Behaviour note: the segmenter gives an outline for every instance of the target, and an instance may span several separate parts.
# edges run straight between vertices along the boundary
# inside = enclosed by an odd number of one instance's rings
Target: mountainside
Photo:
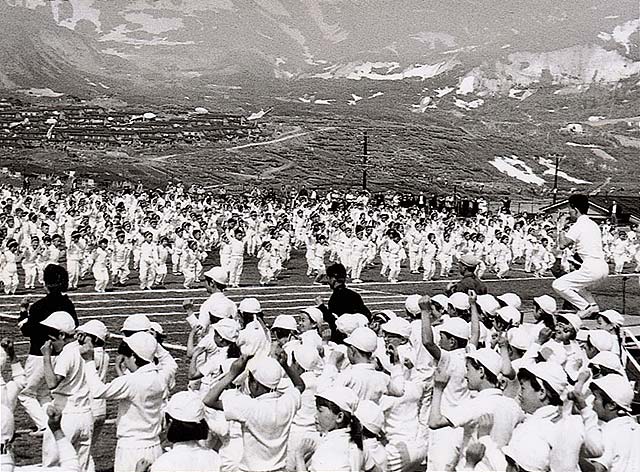
[[[560,84],[614,82],[640,73],[638,1],[632,0],[558,2],[551,0],[505,0],[474,2],[467,0],[442,4],[420,0],[261,0],[248,1],[228,0],[27,0],[1,5],[0,86],[11,87],[61,87],[68,92],[70,86],[102,88],[93,78],[100,77],[142,85],[154,82],[182,85],[257,79],[335,78],[385,80],[426,79],[454,70],[461,77],[472,73],[477,87],[494,92],[514,84],[525,85],[546,78]]]

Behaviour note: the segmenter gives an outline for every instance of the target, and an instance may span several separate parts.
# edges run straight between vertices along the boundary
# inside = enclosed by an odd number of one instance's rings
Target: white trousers
[[[588,289],[593,287],[607,279],[609,268],[605,260],[585,260],[579,270],[568,273],[557,279],[552,283],[552,287],[557,294],[577,308],[579,310],[584,310],[590,305],[595,303],[595,299]]]
[[[91,442],[93,430],[93,416],[90,409],[85,412],[71,413],[63,412],[61,420],[61,429],[65,436],[70,441],[76,452],[81,471],[88,472],[93,472],[95,468],[90,452]],[[59,463],[59,455],[56,441],[53,434],[48,427],[43,434],[42,460],[43,465],[50,466]]]
[[[156,462],[154,461],[164,453],[159,440],[157,443],[130,443],[125,439],[119,439],[116,446],[114,465],[114,472],[132,472],[136,470],[136,465],[140,459],[146,459],[151,463]]]
[[[229,274],[229,285],[233,286],[235,285],[239,285],[240,281],[240,277],[242,273],[243,269],[243,257],[232,256],[229,260],[229,266],[228,264]]]
[[[443,427],[443,428],[430,430],[429,437],[429,443],[427,457],[427,471],[454,471],[459,459],[459,455],[463,444],[464,428]]]
[[[26,360],[24,368],[25,372],[26,383],[25,387],[17,397],[29,416],[35,424],[38,430],[44,430],[47,426],[47,417],[41,404],[51,401],[49,390],[46,385],[44,378],[44,366],[42,356],[29,355]]]

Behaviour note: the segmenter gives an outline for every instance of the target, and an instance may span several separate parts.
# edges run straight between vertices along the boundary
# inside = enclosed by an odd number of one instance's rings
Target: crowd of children
[[[66,280],[52,264],[45,269],[49,315],[41,302],[21,306],[20,327],[31,339],[30,363],[24,371],[15,354],[14,340],[2,338],[1,361],[10,363],[12,379],[2,383],[2,472],[13,470],[14,411],[26,385],[41,384],[42,468],[47,470],[94,471],[93,456],[109,402],[117,404],[114,472],[225,471],[501,471],[552,472],[583,471],[633,472],[640,469],[640,426],[632,414],[634,388],[624,369],[628,356],[623,337],[624,316],[611,308],[597,313],[597,325],[588,330],[576,313],[558,310],[555,299],[546,293],[524,301],[515,293],[479,294],[472,290],[406,297],[404,312],[345,313],[335,318],[324,303],[301,309],[297,316],[279,315],[268,325],[258,298],[245,298],[237,305],[224,295],[225,289],[235,283],[227,268],[213,267],[203,274],[209,297],[197,310],[190,299],[184,302],[189,333],[186,358],[179,361],[188,363],[188,385],[176,385],[178,362],[163,345],[162,327],[141,313],[127,317],[118,336],[97,319],[78,325],[73,308],[64,294]],[[118,345],[114,372],[108,371],[109,357],[104,346]],[[345,341],[335,343],[327,327],[327,316]]]
[[[390,282],[398,282],[405,266],[411,275],[421,274],[424,280],[448,276],[455,260],[467,252],[480,259],[479,278],[490,270],[499,278],[505,277],[515,264],[538,278],[548,273],[556,259],[555,221],[549,216],[536,216],[482,213],[473,218],[457,218],[451,210],[431,211],[427,206],[403,207],[387,203],[373,204],[366,195],[346,195],[343,200],[336,200],[335,194],[273,198],[256,189],[251,195],[235,196],[189,191],[179,184],[172,184],[162,191],[67,191],[52,187],[26,192],[6,186],[0,187],[0,280],[6,294],[14,294],[21,285],[28,291],[42,284],[42,270],[49,263],[66,265],[70,276],[70,290],[76,289],[81,279],[93,276],[97,293],[126,284],[133,269],[141,290],[164,287],[168,273],[181,277],[184,288],[191,288],[200,281],[204,260],[213,260],[216,252],[221,265],[229,272],[231,288],[240,285],[245,262],[257,265],[260,280],[251,280],[249,284],[274,282],[285,268],[293,250],[304,250],[308,276],[319,282],[327,263],[339,262],[347,267],[352,283],[377,279],[377,272]],[[601,226],[605,252],[618,274],[626,268],[640,271],[640,241],[634,228],[620,230],[605,223]],[[571,255],[568,251],[563,254],[563,264],[567,266]]]

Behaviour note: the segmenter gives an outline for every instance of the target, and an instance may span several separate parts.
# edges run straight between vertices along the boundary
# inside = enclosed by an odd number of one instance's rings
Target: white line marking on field
[[[87,296],[91,297],[100,296],[106,297],[127,294],[159,294],[172,292],[183,293],[194,293],[203,292],[205,288],[186,289],[182,288],[155,290],[150,291],[146,290],[133,290],[115,291],[103,293],[91,292],[71,292],[72,298],[83,296]],[[387,281],[375,281],[365,282],[358,284],[348,284],[353,290],[359,287],[380,286],[409,285],[426,285],[446,283],[458,280],[459,279],[441,279],[437,280],[426,281],[416,280],[406,280],[393,284]],[[312,289],[314,286],[310,284],[305,285],[245,286],[238,288],[230,288],[226,290],[227,295],[239,294],[246,291],[255,292],[264,292],[270,290],[299,289]],[[506,283],[516,281],[528,281],[555,280],[553,276],[539,278],[533,277],[519,277],[499,279],[481,279],[486,283]],[[0,301],[6,301],[14,299],[21,300],[26,295],[6,295],[0,297]],[[628,274],[610,274],[608,278],[637,277],[640,273],[630,273]],[[316,287],[327,289],[326,285]],[[29,295],[34,296],[38,296],[37,292]]]

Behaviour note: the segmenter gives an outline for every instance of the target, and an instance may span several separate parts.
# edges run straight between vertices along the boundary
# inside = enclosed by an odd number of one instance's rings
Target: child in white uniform
[[[364,459],[362,438],[350,432],[359,430],[359,423],[355,415],[358,402],[358,398],[352,390],[346,387],[330,387],[316,394],[316,419],[319,429],[324,435],[321,440],[306,439],[301,442],[296,452],[296,470],[300,472],[306,471],[315,472],[354,472],[364,470]]]

